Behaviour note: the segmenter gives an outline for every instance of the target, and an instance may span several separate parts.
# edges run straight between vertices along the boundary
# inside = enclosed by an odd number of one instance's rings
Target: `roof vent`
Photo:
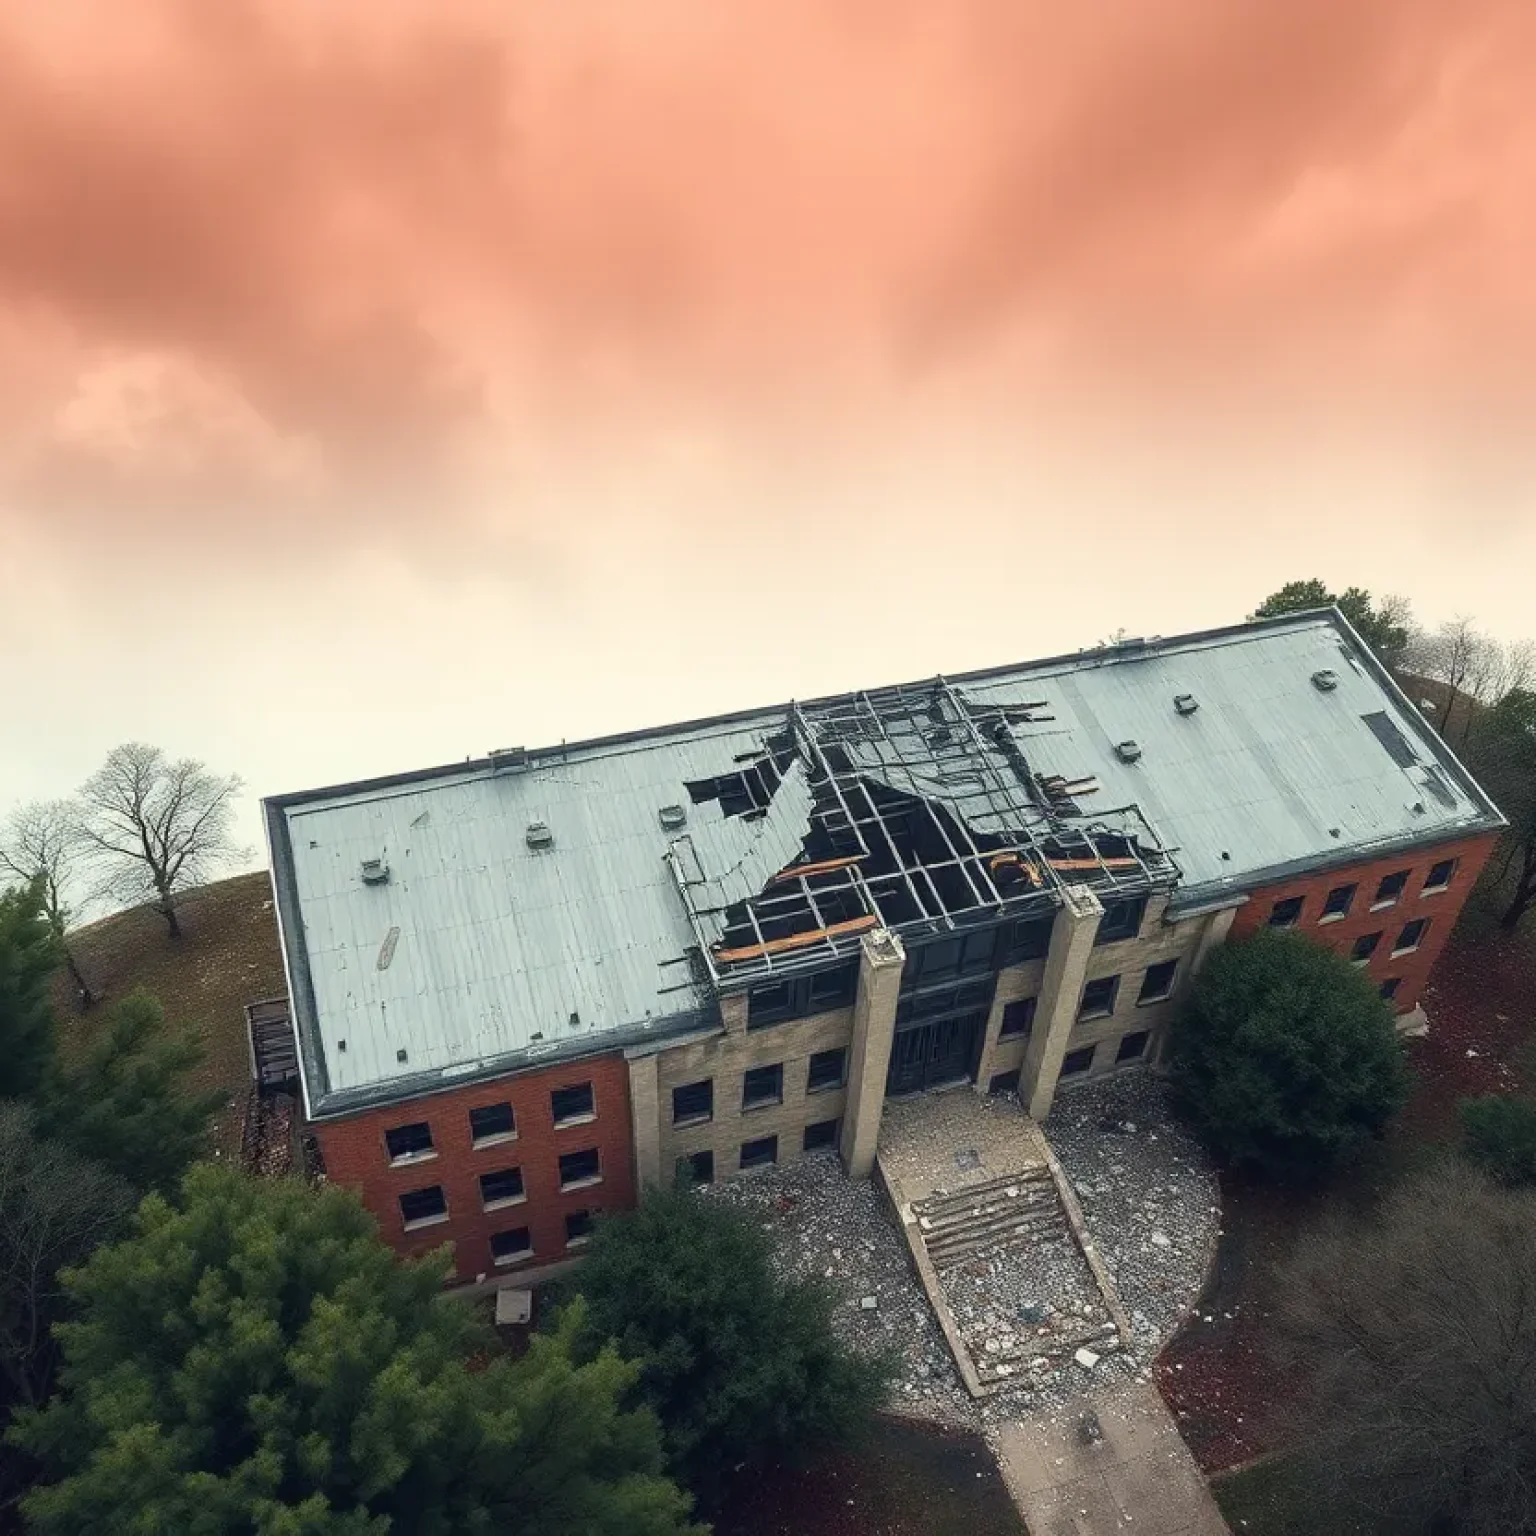
[[[512,769],[526,767],[530,758],[526,748],[519,746],[510,748],[492,749],[489,755],[492,771],[498,773]]]
[[[1131,763],[1137,761],[1142,755],[1142,750],[1139,744],[1133,740],[1126,740],[1116,744],[1114,749],[1117,756],[1122,762]]]
[[[535,850],[543,850],[552,847],[554,840],[552,832],[548,825],[541,821],[536,821],[529,824],[526,830],[525,837],[528,848]]]
[[[363,883],[370,885],[380,885],[388,882],[390,878],[389,865],[381,858],[373,858],[361,861],[360,874]]]
[[[1178,714],[1186,716],[1195,713],[1199,707],[1199,700],[1192,694],[1185,693],[1174,696],[1174,706]]]
[[[1320,691],[1333,691],[1337,686],[1338,681],[1336,673],[1330,669],[1322,669],[1312,674],[1311,679],[1315,687]]]
[[[681,804],[670,804],[661,807],[659,811],[659,820],[662,828],[671,831],[681,829],[686,823],[686,810]]]

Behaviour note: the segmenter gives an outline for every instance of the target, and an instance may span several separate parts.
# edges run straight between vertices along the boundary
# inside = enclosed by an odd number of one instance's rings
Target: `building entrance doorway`
[[[967,1080],[973,1075],[987,1017],[985,1009],[960,1015],[918,1023],[897,1032],[893,1041],[886,1088],[887,1096],[903,1095]]]

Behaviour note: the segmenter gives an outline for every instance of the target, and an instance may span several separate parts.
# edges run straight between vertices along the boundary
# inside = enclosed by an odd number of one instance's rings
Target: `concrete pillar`
[[[1088,965],[1104,907],[1088,886],[1068,885],[1063,890],[1063,903],[1056,916],[1037,1009],[1021,1072],[1020,1095],[1033,1119],[1045,1120],[1053,1102],[1061,1067],[1076,1020]]]
[[[872,1172],[881,1120],[905,950],[897,936],[884,929],[874,929],[862,938],[857,996],[855,1001],[847,1088],[840,1142],[841,1158],[850,1177],[865,1178]]]
[[[655,1053],[630,1058],[628,1062],[633,1145],[637,1188],[641,1191],[661,1186],[660,1142],[661,1128],[660,1118],[659,1058]]]

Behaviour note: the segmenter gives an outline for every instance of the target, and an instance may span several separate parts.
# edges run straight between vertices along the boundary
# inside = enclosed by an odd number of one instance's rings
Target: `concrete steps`
[[[1067,1223],[1048,1169],[1039,1165],[956,1191],[936,1194],[912,1207],[925,1248],[936,1269],[948,1268],[968,1260],[1064,1233]]]

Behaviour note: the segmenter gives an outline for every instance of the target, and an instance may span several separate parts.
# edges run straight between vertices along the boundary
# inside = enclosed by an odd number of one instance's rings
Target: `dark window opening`
[[[559,1176],[562,1189],[601,1177],[600,1155],[597,1147],[564,1154],[559,1159]]]
[[[747,1110],[766,1105],[781,1103],[783,1096],[783,1063],[777,1063],[772,1065],[748,1069],[743,1076],[742,1110]]]
[[[480,1175],[479,1181],[482,1200],[487,1209],[497,1203],[521,1199],[524,1195],[524,1186],[521,1168],[508,1168]]]
[[[675,1174],[677,1183],[683,1186],[711,1183],[714,1177],[714,1162],[712,1150],[706,1149],[676,1159]]]
[[[1096,1046],[1087,1046],[1069,1052],[1064,1056],[1060,1076],[1065,1077],[1081,1075],[1091,1070],[1096,1049]]]
[[[589,1239],[593,1230],[593,1213],[589,1208],[568,1212],[565,1217],[566,1246],[575,1246]]]
[[[1445,859],[1433,865],[1426,877],[1423,889],[1427,892],[1446,889],[1453,877],[1457,861],[1453,859]]]
[[[1350,911],[1358,886],[1352,883],[1332,888],[1329,892],[1325,901],[1323,912],[1323,917],[1342,917]]]
[[[1172,993],[1178,966],[1177,959],[1158,963],[1149,967],[1145,973],[1138,997],[1138,1003],[1150,1003],[1167,999]]]
[[[532,1255],[533,1251],[530,1229],[525,1226],[493,1233],[490,1238],[490,1248],[494,1263],[502,1264],[511,1263]]]
[[[385,1130],[385,1137],[387,1149],[391,1161],[403,1161],[423,1156],[433,1150],[433,1141],[429,1124],[425,1122],[417,1122]]]
[[[1410,871],[1402,870],[1386,876],[1380,881],[1374,899],[1374,903],[1385,903],[1394,902],[1401,897],[1406,887]]]
[[[1359,936],[1352,947],[1351,956],[1352,960],[1359,961],[1369,960],[1380,943],[1383,934],[1379,932]]]
[[[988,1093],[995,1095],[1018,1092],[1020,1080],[1020,1069],[1016,1069],[1012,1071],[993,1075],[988,1084]]]
[[[853,1001],[857,985],[857,962],[840,964],[830,969],[753,987],[748,995],[748,1029],[759,1028],[769,1024],[830,1011],[847,1006]],[[824,907],[823,914],[830,922],[843,920],[841,916],[827,912]],[[857,904],[849,916],[858,916]]]
[[[1394,999],[1401,983],[1401,978],[1390,978],[1382,982],[1379,990],[1382,998],[1389,1001]]]
[[[1150,1031],[1138,1031],[1125,1035],[1119,1042],[1115,1059],[1117,1064],[1141,1059],[1145,1056],[1150,1038]]]
[[[1295,896],[1282,899],[1274,903],[1268,920],[1269,926],[1281,928],[1294,926],[1300,919],[1304,905],[1304,896]]]
[[[433,1186],[404,1193],[399,1196],[399,1205],[404,1223],[407,1227],[441,1220],[447,1216],[447,1202],[441,1186]]]
[[[673,1089],[673,1117],[675,1126],[709,1121],[712,1117],[713,1105],[713,1080],[707,1079]]]
[[[842,1086],[844,1082],[846,1051],[842,1048],[813,1053],[809,1059],[807,1079],[807,1092],[812,1093],[834,1089]]]
[[[809,1124],[804,1128],[803,1139],[803,1150],[807,1152],[836,1147],[840,1122],[837,1118]]]
[[[1394,947],[1394,953],[1400,953],[1418,948],[1429,925],[1429,920],[1424,918],[1416,918],[1407,923],[1402,929]]]
[[[816,1013],[846,1006],[854,1000],[857,984],[857,964],[852,963],[839,966],[831,970],[813,973],[809,978],[809,1012]],[[836,922],[857,915],[857,909],[846,912],[827,912],[823,903],[823,915]]]
[[[1078,1016],[1080,1020],[1084,1020],[1108,1016],[1114,1012],[1119,980],[1118,975],[1091,980],[1085,985]]]
[[[1016,920],[1004,930],[1000,965],[1010,965],[1045,957],[1049,950],[1054,920],[1053,916]]]
[[[980,980],[928,987],[904,993],[899,997],[895,1020],[898,1029],[913,1020],[941,1018],[978,1010],[989,1011],[995,982],[992,976]]]
[[[554,1090],[551,1094],[551,1106],[553,1119],[556,1126],[592,1116],[596,1110],[591,1081]]]
[[[777,1136],[774,1135],[742,1143],[740,1154],[740,1166],[743,1170],[777,1163]]]
[[[1013,1038],[1030,1035],[1035,1016],[1038,998],[1030,997],[1013,1001],[1005,1005],[1002,1016],[1000,1031],[1000,1038]]]
[[[998,945],[998,930],[993,927],[952,934],[910,950],[903,978],[903,987],[909,990],[993,970]]]
[[[1133,938],[1139,934],[1146,907],[1146,897],[1109,902],[1105,904],[1104,913],[1095,937],[1095,943],[1099,944]]]
[[[477,1143],[515,1134],[515,1117],[510,1103],[503,1102],[474,1108],[469,1111],[469,1118],[472,1140]]]

